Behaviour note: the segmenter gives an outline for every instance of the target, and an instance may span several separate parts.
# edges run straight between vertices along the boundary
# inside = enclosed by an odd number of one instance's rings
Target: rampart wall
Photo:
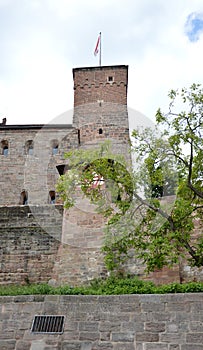
[[[1,243],[0,248],[0,284],[10,284],[19,283],[21,284],[47,282],[52,278],[53,268],[60,244],[61,237],[63,206],[44,205],[46,206],[35,206],[31,207],[27,206],[0,207],[0,239]]]
[[[103,256],[101,249],[103,242],[103,232],[104,220],[101,215],[96,214],[88,200],[84,200],[78,203],[76,207],[64,212],[62,205],[24,206],[10,206],[0,207],[0,238],[1,242],[0,251],[0,284],[18,284],[48,282],[54,285],[68,284],[74,286],[86,283],[95,278],[108,276],[104,263]],[[177,265],[172,268],[165,267],[148,275],[144,272],[145,267],[141,261],[133,260],[129,265],[125,266],[127,270],[141,278],[151,280],[158,284],[162,283],[179,282],[181,277],[183,281],[203,281],[203,268],[191,268],[186,264]],[[197,226],[195,233],[201,232],[201,226]]]
[[[7,350],[203,350],[203,293],[194,294],[146,295],[93,296],[72,296],[66,295],[62,296],[52,295],[19,296],[11,297],[0,297],[0,350]],[[31,327],[35,315],[65,315],[64,332],[61,334],[37,334],[31,333]]]

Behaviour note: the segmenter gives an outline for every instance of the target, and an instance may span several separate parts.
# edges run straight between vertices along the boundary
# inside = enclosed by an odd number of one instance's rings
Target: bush
[[[136,277],[131,277],[121,278],[112,276],[104,280],[99,279],[92,281],[89,286],[73,287],[67,285],[56,287],[49,286],[48,284],[39,284],[22,286],[18,285],[14,285],[0,286],[0,296],[11,295],[9,296],[18,295],[34,295],[38,294],[45,295],[49,294],[64,295],[110,295],[133,294],[156,294],[179,293],[190,293],[203,292],[203,282],[193,282],[180,284],[178,283],[174,283],[163,285],[157,286],[152,282],[140,280]]]

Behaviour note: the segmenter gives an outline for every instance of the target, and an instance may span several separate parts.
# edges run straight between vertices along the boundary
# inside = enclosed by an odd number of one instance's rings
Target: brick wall
[[[117,66],[105,66],[99,67],[79,68],[73,69],[74,87],[74,107],[91,103],[93,103],[99,100],[106,102],[114,103],[123,105],[127,105],[127,95],[128,73],[128,66],[119,65]],[[111,76],[111,80],[109,79]]]
[[[59,296],[55,295],[45,296],[41,295],[29,296],[0,297],[0,350],[112,350],[203,350],[203,293],[195,294],[144,295],[97,296]],[[33,334],[30,332],[34,315],[65,315],[64,333],[60,335]]]

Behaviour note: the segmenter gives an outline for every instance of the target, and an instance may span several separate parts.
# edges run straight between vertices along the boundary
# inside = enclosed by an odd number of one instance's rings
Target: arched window
[[[27,141],[26,142],[25,147],[25,151],[27,155],[33,155],[34,147],[34,145],[33,140],[29,140]]]
[[[49,191],[49,203],[51,204],[55,204],[55,191]]]
[[[3,140],[2,142],[1,140],[1,147],[2,153],[1,151],[2,155],[7,156],[8,156],[8,152],[9,150],[8,145],[8,141],[7,140]]]
[[[58,154],[59,148],[58,141],[57,140],[53,140],[52,143],[52,155],[54,155]]]
[[[8,155],[8,146],[4,146],[3,149],[3,155],[6,156]]]
[[[21,192],[20,201],[20,205],[27,205],[28,203],[28,192],[24,190],[24,191]]]
[[[103,132],[102,128],[99,128],[99,134],[102,134]]]

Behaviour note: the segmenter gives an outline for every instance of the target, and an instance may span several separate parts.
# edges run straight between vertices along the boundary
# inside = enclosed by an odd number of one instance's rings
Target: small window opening
[[[3,149],[3,155],[6,156],[8,155],[8,146],[4,146]]]
[[[99,128],[99,134],[103,134],[103,132],[102,128]]]
[[[7,156],[8,156],[8,149],[9,151],[8,145],[8,141],[4,140],[2,141],[1,142],[1,151],[2,155]]]
[[[33,155],[34,147],[33,141],[32,140],[28,140],[25,145],[26,154],[29,155]]]
[[[28,205],[28,192],[27,191],[23,191],[21,192],[20,201],[20,205]]]
[[[59,148],[58,141],[57,140],[53,140],[52,143],[52,155],[54,155],[58,154]]]
[[[80,146],[80,130],[78,128],[78,143]]]
[[[113,82],[114,81],[113,76],[108,76],[108,82]]]
[[[56,201],[55,195],[55,191],[50,191],[49,193],[50,201],[49,199],[50,204],[55,204],[55,199]]]
[[[33,155],[33,147],[31,145],[28,150],[28,154],[31,155]]]
[[[58,145],[55,145],[52,150],[52,154],[55,155],[58,153]]]

